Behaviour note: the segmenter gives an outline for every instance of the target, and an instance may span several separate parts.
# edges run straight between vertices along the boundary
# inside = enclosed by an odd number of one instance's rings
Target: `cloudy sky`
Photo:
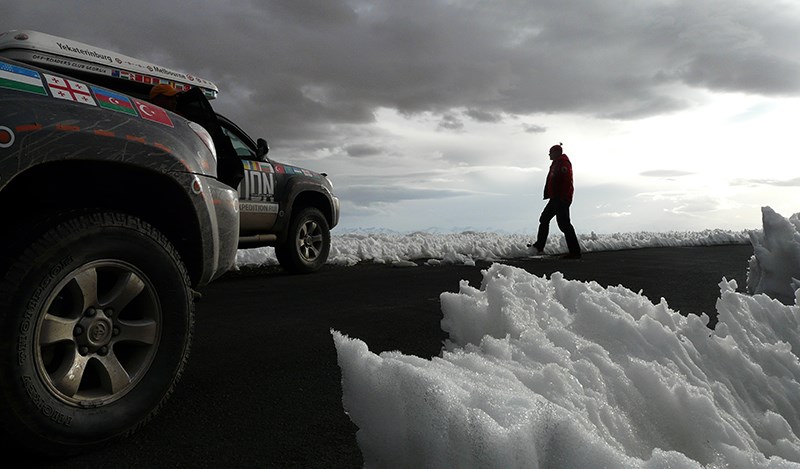
[[[574,165],[576,192],[571,214],[578,233],[761,228],[761,206],[769,206],[785,217],[800,211],[800,165],[797,122],[800,115],[800,2],[792,0],[386,0],[120,1],[34,0],[0,5],[0,30],[32,29],[98,46],[212,80],[221,90],[213,105],[252,135],[269,139],[272,159],[329,173],[343,204],[340,229],[377,227],[402,231],[470,229],[532,233],[544,203],[541,196],[551,144],[561,142]]]

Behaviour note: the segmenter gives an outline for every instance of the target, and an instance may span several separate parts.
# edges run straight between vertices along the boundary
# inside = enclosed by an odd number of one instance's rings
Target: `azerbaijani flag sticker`
[[[134,116],[138,116],[138,115],[130,99],[124,95],[107,89],[90,86],[100,107],[118,112],[120,112]]]
[[[41,75],[36,71],[22,67],[17,66],[0,61],[0,88],[4,88],[28,92],[48,96],[42,82]]]

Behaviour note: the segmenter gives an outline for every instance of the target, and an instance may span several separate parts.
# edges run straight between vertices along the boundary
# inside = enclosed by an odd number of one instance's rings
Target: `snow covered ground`
[[[331,330],[342,374],[344,409],[359,429],[356,437],[367,467],[535,468],[540,467],[800,467],[800,284],[800,212],[787,219],[764,206],[763,229],[745,233],[717,232],[619,235],[583,237],[584,251],[666,246],[751,242],[755,251],[748,268],[747,295],[736,292],[735,282],[721,279],[716,330],[706,328],[707,316],[684,316],[627,289],[565,279],[560,273],[539,277],[498,261],[485,270],[480,287],[461,282],[459,293],[442,292],[442,328],[449,336],[439,356],[429,360],[396,352],[371,353],[366,343]],[[331,262],[347,265],[360,261],[399,262],[428,257],[434,261],[468,263],[477,259],[497,260],[523,255],[528,238],[477,233],[439,235],[419,233],[404,235],[350,234],[336,237]],[[249,254],[242,254],[242,264],[255,261]],[[561,239],[553,252],[565,249]]]
[[[482,232],[467,232],[446,234],[423,232],[406,233],[353,232],[342,234],[332,234],[332,244],[328,264],[350,266],[362,262],[369,262],[416,265],[413,260],[426,259],[428,264],[444,263],[473,265],[476,260],[491,261],[529,256],[532,252],[525,246],[533,241],[531,234],[502,234]],[[649,247],[718,245],[725,244],[746,244],[750,242],[750,231],[735,232],[722,230],[707,230],[700,232],[650,232],[578,235],[583,252],[602,251]],[[272,247],[238,250],[236,268],[278,264]],[[566,253],[567,249],[563,235],[556,229],[551,231],[545,253],[549,254]]]

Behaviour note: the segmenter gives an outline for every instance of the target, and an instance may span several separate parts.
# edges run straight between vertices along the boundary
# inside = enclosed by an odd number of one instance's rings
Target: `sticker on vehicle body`
[[[44,74],[48,86],[53,97],[55,98],[78,102],[89,105],[96,106],[95,102],[88,87],[84,83],[47,74]]]
[[[138,114],[135,109],[133,104],[129,98],[124,95],[107,89],[90,86],[91,89],[95,96],[100,107],[138,117]]]
[[[125,71],[127,70],[113,69],[110,75],[115,78],[128,80],[151,85],[164,84],[168,84],[180,91],[188,91],[192,86],[174,81],[161,78],[140,73]],[[164,68],[162,72],[167,71]]]
[[[15,140],[15,136],[12,130],[5,126],[0,126],[0,148],[8,148],[12,146]]]
[[[129,72],[124,70],[116,70],[116,69],[112,71],[112,76],[116,78],[120,78],[132,81],[134,81],[151,85],[159,84],[160,80],[157,78],[151,76],[133,72]]]
[[[47,96],[47,93],[43,85],[39,72],[0,61],[0,88],[4,88]]]
[[[246,169],[244,172],[244,176],[238,187],[238,191],[240,195],[240,200],[257,201],[264,202],[274,200],[275,184],[274,175],[271,173]]]
[[[259,171],[267,173],[273,173],[273,168],[270,163],[256,161],[246,160],[242,160],[243,166],[245,170]]]
[[[165,110],[153,104],[132,98],[132,100],[141,117],[144,119],[159,123],[171,127],[175,127]]]
[[[240,202],[239,206],[242,213],[278,213],[278,204],[274,203],[254,203]]]
[[[285,174],[289,175],[293,174],[302,175],[309,177],[317,177],[318,174],[306,169],[301,168],[287,165],[276,164],[274,167],[275,172],[279,174]]]
[[[80,103],[127,114],[174,128],[174,124],[165,110],[155,105],[103,88],[88,85],[79,81],[39,72],[34,70],[0,61],[0,88],[22,91]]]
[[[292,175],[290,174],[304,175],[312,178],[312,174],[310,171],[300,168],[286,165],[278,171],[287,174]]]

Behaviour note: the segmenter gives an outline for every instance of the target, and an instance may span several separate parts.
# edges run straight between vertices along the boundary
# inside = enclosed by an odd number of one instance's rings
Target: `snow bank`
[[[450,335],[440,357],[427,360],[394,352],[372,354],[365,343],[332,331],[342,373],[343,406],[358,428],[357,439],[367,467],[495,467],[514,468],[559,467],[800,467],[800,363],[793,350],[800,350],[800,307],[783,305],[763,295],[749,296],[736,293],[736,283],[723,280],[717,308],[720,322],[712,333],[706,326],[708,317],[685,316],[622,287],[603,288],[594,282],[569,281],[557,272],[549,280],[510,266],[494,263],[485,273],[479,290],[462,281],[459,293],[442,293],[443,329]]]
[[[328,264],[350,266],[363,262],[399,264],[415,260],[429,259],[429,264],[447,264],[474,265],[476,260],[493,261],[529,256],[531,252],[527,245],[532,242],[532,235],[520,234],[503,234],[480,232],[467,232],[446,234],[415,232],[406,234],[386,233],[355,233],[333,234]],[[701,246],[727,244],[746,244],[751,242],[747,231],[706,230],[699,232],[648,232],[580,235],[579,240],[584,252],[603,251],[651,247]],[[278,264],[272,247],[241,250],[237,253],[236,268]],[[546,249],[548,254],[563,253],[568,251],[563,235],[557,233],[550,236]]]
[[[762,207],[763,230],[750,232],[751,243],[754,248],[754,253],[749,262],[747,282],[747,291],[752,294],[764,293],[789,305],[795,299],[795,293],[800,287],[800,239],[800,213],[796,213],[787,219],[776,213],[769,207]]]

